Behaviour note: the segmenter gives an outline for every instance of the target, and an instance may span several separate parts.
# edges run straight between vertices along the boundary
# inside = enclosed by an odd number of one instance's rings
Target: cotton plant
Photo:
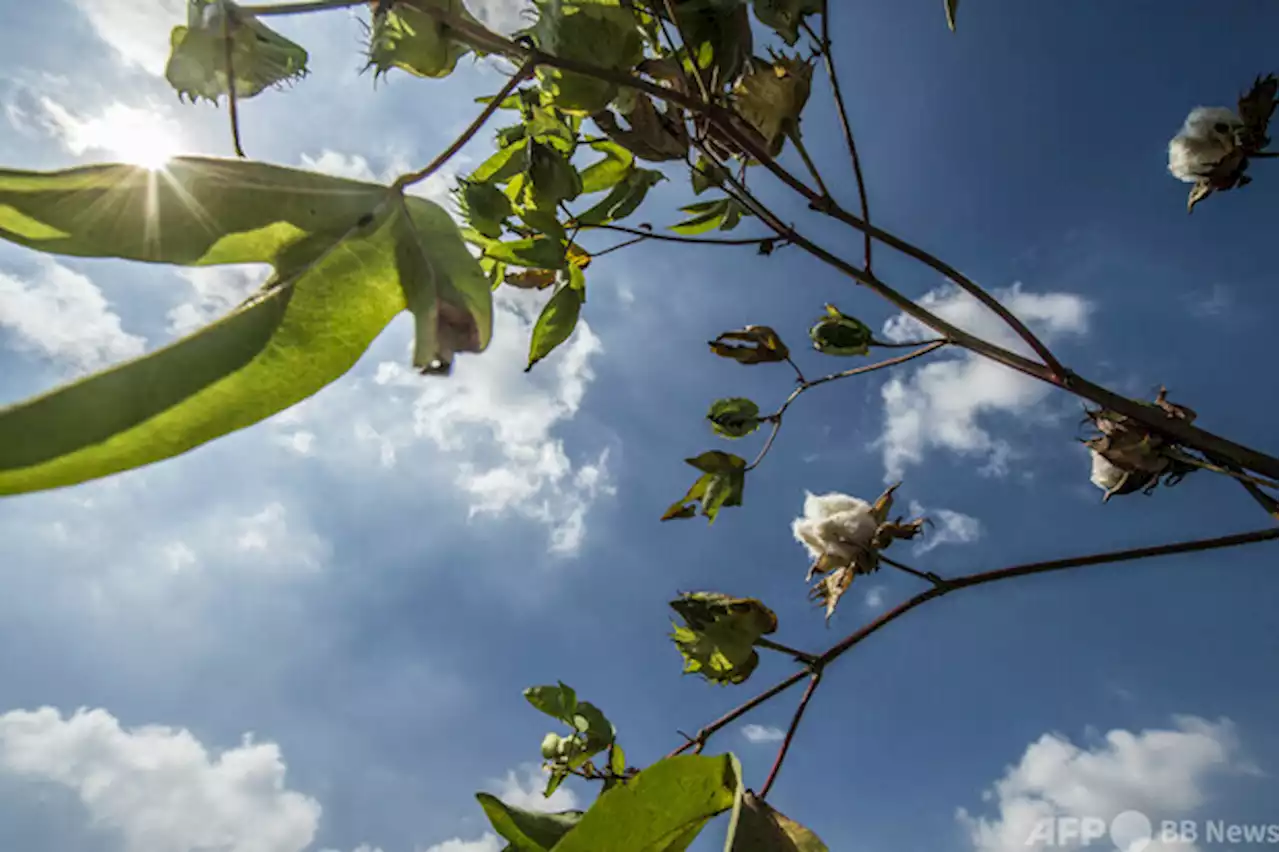
[[[1163,480],[1166,485],[1176,484],[1190,471],[1206,465],[1160,435],[1132,419],[1105,409],[1086,409],[1086,418],[1100,434],[1083,442],[1091,453],[1091,482],[1104,492],[1102,501],[1107,502],[1111,497],[1141,491],[1149,495]],[[1168,401],[1166,389],[1161,388],[1153,404],[1170,419],[1191,423],[1197,415],[1192,409]]]
[[[919,518],[906,522],[900,517],[890,522],[889,515],[898,483],[887,488],[872,505],[859,498],[836,492],[818,495],[806,491],[802,515],[792,522],[793,535],[806,549],[813,560],[805,581],[813,583],[809,596],[824,606],[828,621],[856,576],[873,573],[880,568],[880,553],[897,539],[914,539],[922,530],[926,520]]]
[[[1168,171],[1181,181],[1193,184],[1187,203],[1188,211],[1214,191],[1223,191],[1245,186],[1253,180],[1245,173],[1251,157],[1268,154],[1262,150],[1271,143],[1266,129],[1276,109],[1277,79],[1275,75],[1257,78],[1249,92],[1240,98],[1236,111],[1226,107],[1197,107],[1189,113],[1180,132],[1170,142],[1168,148]]]

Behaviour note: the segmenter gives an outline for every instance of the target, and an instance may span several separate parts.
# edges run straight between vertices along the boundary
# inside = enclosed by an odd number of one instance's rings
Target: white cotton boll
[[[1096,451],[1091,451],[1092,457],[1092,468],[1090,480],[1095,486],[1104,491],[1109,491],[1118,486],[1126,473],[1116,466],[1100,453]]]
[[[1169,170],[1172,175],[1185,182],[1193,183],[1210,176],[1216,167],[1236,150],[1238,133],[1243,127],[1243,122],[1236,113],[1226,107],[1197,107],[1188,115],[1181,132],[1169,142]]]
[[[827,554],[839,564],[848,564],[861,552],[869,547],[878,525],[870,505],[861,499],[838,493],[816,495],[806,492],[803,515],[793,521],[792,528],[795,538],[806,547],[814,559]]]

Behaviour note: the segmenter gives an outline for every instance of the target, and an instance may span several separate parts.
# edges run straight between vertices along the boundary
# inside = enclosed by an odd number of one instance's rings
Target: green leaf
[[[526,136],[541,143],[552,144],[557,150],[568,153],[576,146],[576,134],[551,108],[539,106],[532,108],[530,117],[525,124]]]
[[[372,25],[369,29],[368,66],[375,69],[375,75],[383,75],[394,67],[424,78],[442,78],[452,73],[459,59],[473,48],[456,36],[458,31],[448,28],[444,22],[409,4],[379,4],[384,9],[374,14]],[[448,11],[479,27],[481,23],[467,11],[461,0],[429,0],[430,4]]]
[[[468,177],[472,182],[501,184],[526,171],[529,165],[529,157],[527,145],[515,144],[494,153]]]
[[[670,506],[662,517],[662,521],[693,517],[699,509],[709,524],[713,523],[721,507],[741,505],[745,482],[746,466],[745,460],[735,455],[718,451],[708,451],[695,458],[686,459],[686,463],[705,473],[690,488],[683,498]]]
[[[828,848],[813,832],[777,811],[750,791],[745,791],[736,821],[730,827],[726,848],[727,852],[829,852]]]
[[[563,242],[545,237],[535,237],[513,241],[489,244],[484,251],[486,257],[523,267],[556,270],[564,268],[566,263],[565,253],[566,247]]]
[[[718,186],[723,182],[725,173],[723,167],[701,155],[691,171],[691,183],[694,193],[699,195],[711,187]]]
[[[583,226],[606,224],[624,219],[636,210],[644,200],[649,190],[660,181],[666,179],[660,171],[640,168],[632,168],[623,181],[616,185],[604,199],[580,215],[575,217],[575,222]]]
[[[959,0],[943,0],[948,28],[953,32],[956,30],[956,14]]]
[[[462,215],[478,233],[493,239],[500,238],[503,231],[502,224],[513,211],[512,204],[505,194],[492,183],[480,183],[460,179],[458,193]]]
[[[590,147],[606,156],[589,166],[581,172],[583,194],[597,192],[612,188],[627,177],[631,173],[634,160],[634,155],[624,147],[610,140],[605,139],[591,143]]]
[[[581,307],[585,300],[585,288],[568,284],[559,288],[546,305],[536,321],[532,332],[527,372],[536,364],[569,338],[575,328],[579,318]]]
[[[495,831],[511,844],[510,848],[519,852],[546,852],[579,823],[583,815],[581,811],[568,811],[556,813],[534,812],[506,804],[490,794],[479,792],[476,797]]]
[[[734,755],[681,755],[660,760],[637,775],[603,793],[576,826],[552,848],[555,852],[682,852],[710,819],[732,807],[741,783],[741,769]]]
[[[528,208],[520,211],[519,216],[522,221],[530,227],[558,243],[565,241],[567,238],[565,230],[554,211],[535,208]]]
[[[734,598],[713,592],[686,593],[669,605],[686,621],[684,626],[673,624],[672,639],[685,661],[684,673],[699,673],[709,681],[724,684],[737,684],[746,680],[758,665],[758,654],[753,646],[762,635],[775,632],[777,625],[777,616],[757,599]]]
[[[758,132],[765,148],[772,157],[778,156],[787,138],[799,132],[800,117],[810,95],[813,63],[796,57],[777,56],[771,63],[758,62],[738,82],[734,90],[733,104],[742,117]]]
[[[728,210],[728,199],[715,202],[716,206],[706,212],[700,213],[680,223],[670,226],[670,230],[686,236],[695,236],[709,231],[721,226]]]
[[[801,23],[805,15],[821,13],[823,0],[754,0],[754,11],[757,18],[762,24],[771,28],[789,45],[795,45],[798,40]]]
[[[538,20],[528,32],[541,49],[553,55],[613,70],[629,70],[643,58],[643,41],[635,13],[615,0],[537,0]],[[560,109],[573,114],[588,115],[604,109],[617,93],[616,85],[589,76],[547,67],[539,67],[538,76],[552,103]]]
[[[240,99],[253,97],[268,88],[297,80],[306,75],[307,50],[277,33],[233,3],[208,0],[191,0],[188,5],[188,25],[176,27],[170,34],[171,52],[165,68],[165,77],[182,98],[196,100],[202,98],[212,101],[228,94],[227,51],[227,34],[231,42],[231,65],[235,75],[235,92]]]
[[[752,325],[739,330],[724,332],[708,344],[712,352],[716,355],[734,360],[746,365],[781,362],[789,359],[789,349],[772,328],[766,326]]]
[[[757,404],[746,398],[722,398],[712,403],[707,415],[715,433],[730,439],[742,438],[758,429],[761,421]]]
[[[817,321],[810,329],[809,334],[813,342],[813,348],[824,354],[836,356],[866,356],[873,341],[873,331],[858,319],[844,314],[832,305],[825,305],[826,315]]]
[[[529,177],[536,207],[553,212],[562,201],[572,201],[582,192],[582,179],[565,154],[546,144],[534,142],[531,146],[530,155]]]
[[[625,753],[622,747],[615,742],[609,749],[609,770],[614,776],[621,777],[625,774],[627,766]]]
[[[200,266],[231,263],[271,263],[276,271],[260,293],[221,320],[169,346],[0,411],[0,495],[74,484],[165,459],[257,422],[299,402],[345,373],[406,302],[415,313],[418,332],[414,363],[443,372],[455,351],[483,351],[490,338],[491,306],[488,281],[460,237],[457,226],[441,207],[418,197],[402,198],[385,187],[247,161],[182,158],[172,161],[163,174],[127,165],[88,166],[57,172],[0,171],[0,237],[47,253]]]
[[[536,709],[568,724],[572,724],[572,716],[577,706],[576,694],[573,689],[561,682],[556,685],[547,685],[530,687],[524,690],[524,697]]]

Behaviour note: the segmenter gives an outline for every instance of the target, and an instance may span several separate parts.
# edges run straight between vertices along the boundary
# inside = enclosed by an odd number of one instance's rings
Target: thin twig
[[[809,684],[802,696],[767,777],[758,795],[758,799],[765,800],[775,780],[788,751],[808,704],[821,680],[822,674],[820,669],[812,674]]]
[[[773,236],[750,238],[716,238],[673,235],[636,228],[609,224],[590,224],[581,226],[583,230],[602,230],[630,234],[649,239],[671,242],[695,244],[714,244],[736,246],[760,245],[766,243],[778,243],[780,238]]]
[[[941,337],[928,340],[906,341],[898,342],[886,341],[874,339],[870,342],[870,346],[882,348],[910,348],[922,346],[941,340]]]
[[[807,670],[799,670],[753,698],[745,702],[699,730],[692,738],[685,735],[686,742],[669,753],[666,757],[673,757],[693,748],[699,752],[709,737],[741,716],[805,679],[811,673]]]
[[[663,0],[664,6],[679,36],[692,69],[692,75],[697,83],[697,87],[704,101],[710,103],[712,99],[711,90],[703,78],[695,56],[690,48],[689,41],[681,25],[672,0]],[[672,49],[673,57],[677,62],[687,82],[687,76],[684,70],[684,63],[679,59],[678,52],[673,45]],[[662,24],[662,32],[666,35],[665,24]],[[670,44],[670,36],[667,35],[668,40]]]
[[[1265,493],[1253,483],[1246,480],[1240,480],[1240,484],[1261,507],[1273,518],[1280,518],[1280,505],[1274,497]],[[1220,459],[1212,459],[1221,463],[1224,468],[1238,473],[1242,473],[1238,466]]]
[[[267,5],[251,5],[239,7],[242,12],[258,17],[277,15],[290,15],[333,10],[358,6],[368,6],[368,0],[312,0],[312,2],[303,2]]]
[[[800,156],[806,168],[814,180],[822,197],[831,199],[831,195],[824,182],[821,175],[803,143],[798,129],[788,135],[790,139]]]
[[[869,636],[921,605],[952,591],[1017,577],[1087,566],[1134,561],[1146,558],[1211,550],[1277,539],[1278,532],[1274,527],[1250,532],[1150,547],[1137,548],[1021,565],[949,579],[943,587],[935,587],[920,593],[845,637],[819,656],[814,666],[825,671],[825,667]],[[809,672],[803,670],[794,673],[758,695],[722,715],[668,755],[677,755],[696,745],[700,748],[709,737],[755,708],[804,679]]]
[[[601,257],[622,249],[641,243],[646,241],[647,237],[639,236],[624,241],[609,247],[589,253],[593,259]]]
[[[853,134],[842,95],[831,49],[831,42],[829,32],[829,1],[823,0],[821,11],[822,34],[820,39],[807,22],[801,17],[801,25],[809,36],[819,44],[830,84],[839,119],[850,156],[858,190],[860,206],[863,220],[870,223],[871,219],[869,212],[868,195]],[[867,270],[872,270],[872,249],[873,243],[870,231],[865,231],[864,236],[864,265]]]
[[[897,569],[921,579],[925,580],[936,586],[945,586],[948,582],[933,572],[920,571],[886,556],[882,552],[879,556],[879,561]]]
[[[501,107],[502,103],[519,85],[532,76],[536,68],[536,63],[528,58],[464,131],[440,154],[423,169],[400,176],[395,183],[395,187],[401,190],[408,186],[427,178],[441,167],[469,142],[494,113]]]
[[[224,54],[227,82],[229,117],[232,135],[234,153],[242,159],[246,158],[241,141],[238,119],[238,103],[233,56],[234,51],[231,30],[231,6],[224,4],[222,10],[222,25],[224,44]]]
[[[898,365],[928,354],[945,345],[947,341],[939,340],[928,344],[917,350],[879,362],[827,375],[804,383],[792,391],[776,412],[769,416],[771,430],[757,456],[744,470],[751,471],[758,466],[769,452],[780,430],[784,414],[789,407],[800,395],[814,387],[830,382],[855,376]]]
[[[794,658],[798,661],[808,664],[816,661],[817,656],[813,654],[793,648],[766,638],[762,636],[753,642],[757,646],[777,651],[788,655]]]

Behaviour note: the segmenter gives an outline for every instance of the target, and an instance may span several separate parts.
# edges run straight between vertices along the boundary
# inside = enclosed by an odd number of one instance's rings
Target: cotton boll
[[[1223,107],[1198,107],[1189,114],[1180,133],[1169,144],[1169,170],[1172,175],[1185,182],[1194,183],[1209,177],[1229,158],[1238,153],[1238,139],[1244,123],[1234,111]]]
[[[1109,492],[1120,485],[1121,481],[1126,473],[1097,451],[1091,451],[1092,459],[1092,468],[1090,480],[1097,487],[1105,492]]]
[[[792,528],[795,538],[806,547],[813,558],[817,559],[825,555],[837,565],[848,564],[869,547],[878,525],[870,505],[861,499],[837,493],[818,495],[806,493],[803,516],[793,521]]]

